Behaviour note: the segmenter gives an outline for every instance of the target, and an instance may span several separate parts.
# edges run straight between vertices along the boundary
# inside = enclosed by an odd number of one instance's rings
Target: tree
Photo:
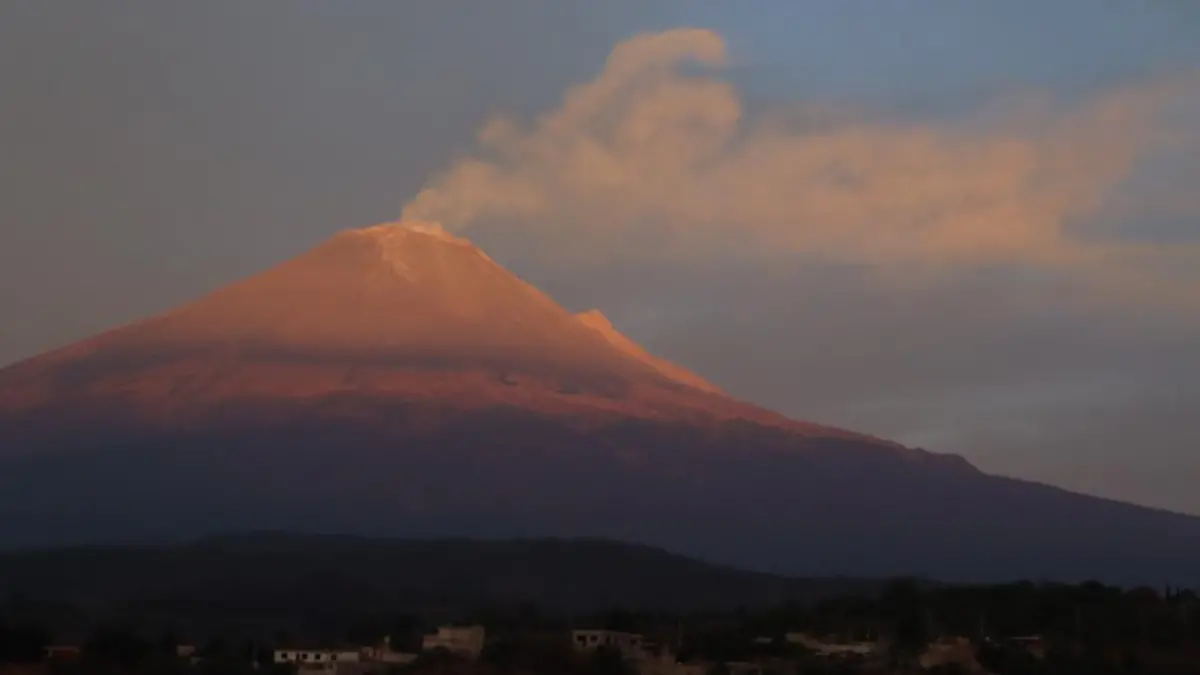
[[[11,663],[25,664],[40,661],[44,656],[47,639],[46,632],[33,625],[13,625],[0,621],[0,664]]]
[[[922,592],[914,580],[898,580],[889,584],[881,594],[880,602],[883,613],[892,624],[893,656],[899,661],[907,662],[915,659],[928,644],[928,609]]]
[[[593,651],[589,660],[589,670],[592,675],[631,675],[635,672],[628,664],[619,650],[609,647],[600,647]]]
[[[83,655],[86,660],[120,667],[126,669],[136,668],[153,650],[153,645],[131,630],[117,627],[100,627],[92,634],[83,647]]]
[[[958,663],[948,663],[934,666],[926,671],[932,675],[966,675],[970,672],[966,666]]]
[[[706,670],[706,675],[730,675],[728,666],[723,662],[717,661],[719,662],[712,663]]]
[[[502,638],[486,645],[480,657],[480,661],[501,673],[570,673],[579,671],[583,660],[565,640],[555,633],[550,636],[531,634]]]

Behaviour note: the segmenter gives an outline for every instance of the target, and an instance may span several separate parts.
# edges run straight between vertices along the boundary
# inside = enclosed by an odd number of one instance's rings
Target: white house
[[[361,653],[357,650],[317,650],[295,649],[281,649],[274,652],[274,662],[278,664],[288,664],[295,665],[299,671],[306,674],[329,673],[337,673],[340,665],[358,664],[361,660]]]
[[[485,641],[485,627],[478,625],[460,627],[456,626],[443,626],[438,628],[436,633],[423,636],[422,651],[429,651],[441,649],[469,658],[478,658],[483,649]]]
[[[416,654],[394,651],[389,637],[385,637],[381,643],[372,647],[333,649],[279,649],[274,652],[273,659],[276,664],[294,665],[300,675],[360,675],[364,673],[376,672],[389,666],[402,665],[411,662],[417,658]]]

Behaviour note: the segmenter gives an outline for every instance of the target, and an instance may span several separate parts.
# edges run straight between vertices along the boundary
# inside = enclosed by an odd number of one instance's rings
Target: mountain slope
[[[722,395],[704,381],[647,354],[608,325],[602,329],[565,311],[547,296],[509,272],[468,242],[423,223],[350,230],[300,257],[171,312],[0,371],[0,410],[26,412],[68,401],[121,400],[121,408],[166,423],[203,413],[205,408],[237,399],[309,399],[349,393],[419,400],[457,410],[509,405],[587,420],[631,417],[699,422],[741,419],[824,434],[847,433],[799,423]]]
[[[646,350],[618,331],[604,314],[594,309],[577,315],[580,322],[596,331],[611,345],[625,354],[633,357],[651,367],[660,374],[675,381],[700,390],[716,394],[722,393],[720,389],[697,375],[677,365],[648,353]]]
[[[880,582],[846,579],[797,579],[744,571],[705,563],[657,549],[601,540],[534,539],[494,541],[450,539],[407,540],[273,533],[251,533],[208,538],[170,545],[132,545],[60,548],[0,554],[0,597],[19,592],[28,598],[74,605],[113,607],[172,603],[174,620],[187,620],[189,613],[221,607],[233,615],[230,603],[281,616],[303,612],[315,604],[314,590],[324,596],[321,606],[352,605],[361,599],[338,598],[334,586],[357,589],[369,604],[386,603],[391,613],[430,608],[474,609],[486,605],[532,603],[544,609],[599,610],[612,608],[683,609],[761,606],[791,600],[811,600],[824,594],[876,588]],[[355,606],[360,615],[373,608]]]
[[[934,454],[856,433],[793,420],[731,398],[684,369],[647,354],[595,313],[574,316],[464,241],[427,224],[402,224],[347,232],[295,259],[173,311],[0,371],[0,545],[173,537],[249,528],[434,537],[590,536],[644,543],[739,566],[797,574],[918,575],[949,579],[1034,577],[1192,583],[1200,561],[1200,519],[1079,495],[1036,484],[985,475],[957,456]]]

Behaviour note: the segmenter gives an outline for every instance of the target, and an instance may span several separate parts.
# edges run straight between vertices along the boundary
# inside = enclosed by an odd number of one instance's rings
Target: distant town
[[[9,596],[0,619],[0,675],[123,673],[270,673],[302,675],[431,674],[492,675],[800,675],[807,673],[993,673],[1000,675],[1035,673],[1152,673],[1166,675],[1200,672],[1200,596],[1191,589],[1122,589],[1094,583],[1079,585],[932,586],[898,579],[869,595],[842,595],[808,603],[786,603],[771,607],[683,613],[610,610],[572,617],[526,605],[478,609],[469,620],[432,625],[415,615],[370,616],[339,628],[321,620],[320,607],[313,607],[307,634],[237,635],[216,630],[196,642],[165,628],[135,627],[112,618],[76,641],[65,641],[49,627],[32,621],[28,601]],[[388,630],[369,640],[364,633]],[[239,617],[229,616],[223,623],[233,625]]]

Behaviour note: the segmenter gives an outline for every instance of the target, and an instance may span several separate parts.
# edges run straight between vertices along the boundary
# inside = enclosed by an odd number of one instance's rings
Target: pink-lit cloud
[[[811,103],[752,115],[739,92],[719,72],[730,61],[722,36],[708,30],[680,29],[640,35],[617,45],[598,76],[569,90],[558,106],[529,123],[495,116],[479,129],[477,150],[435,176],[404,209],[404,217],[440,221],[449,228],[478,230],[496,226],[549,239],[562,256],[635,255],[653,245],[655,257],[705,255],[730,248],[800,254],[848,263],[937,265],[1026,264],[1096,270],[1126,259],[1127,247],[1091,239],[1066,225],[1086,221],[1104,207],[1144,155],[1181,139],[1158,122],[1162,112],[1197,83],[1195,78],[1175,78],[1119,88],[1070,106],[1036,95],[972,119],[926,123],[896,123],[830,119]],[[1192,259],[1194,253],[1144,244],[1130,251],[1130,260]]]

